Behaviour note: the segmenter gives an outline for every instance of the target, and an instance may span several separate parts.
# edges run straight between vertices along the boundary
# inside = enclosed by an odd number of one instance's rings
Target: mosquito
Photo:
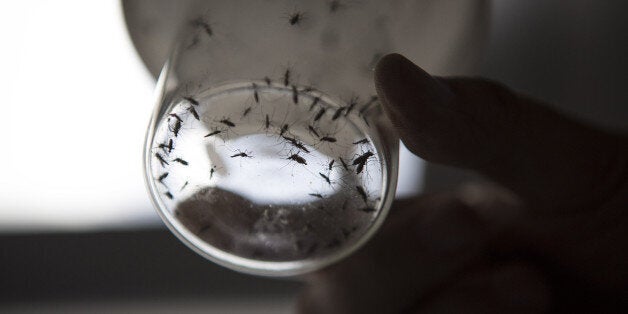
[[[374,155],[371,151],[367,151],[367,152],[357,157],[353,160],[352,165],[357,166],[356,169],[356,174],[358,174],[362,172],[364,166],[368,160],[368,158],[372,157]]]
[[[187,166],[189,163],[187,161],[180,158],[177,158],[172,161],[177,162],[185,166]]]
[[[314,119],[314,121],[317,121],[325,114],[326,110],[325,108],[321,108],[319,112],[316,115]]]
[[[192,97],[186,96],[188,97],[184,97],[184,100],[188,101],[191,104],[195,106],[199,106],[199,102],[195,99]]]
[[[200,17],[191,22],[192,26],[195,27],[199,27],[203,29],[206,34],[210,37],[212,37],[214,33],[213,30],[209,24],[204,18]]]
[[[174,134],[175,137],[177,137],[180,131],[182,126],[182,122],[181,120],[177,120],[174,125],[171,129],[171,130]]]
[[[324,174],[319,172],[319,175],[324,179],[325,179],[326,182],[331,185],[331,181],[329,177],[328,176]]]
[[[361,211],[368,213],[374,212],[375,210],[376,209],[370,206],[365,206],[365,207],[358,209]]]
[[[294,146],[299,149],[305,151],[306,153],[310,153],[310,151],[299,141],[297,139],[284,136],[281,137],[283,138],[289,142]]]
[[[190,106],[187,110],[193,115],[196,120],[200,121],[200,118],[196,110],[193,106]]]
[[[246,117],[250,112],[252,108],[253,107],[247,107],[244,111],[242,115],[242,117]]]
[[[219,121],[219,122],[226,125],[230,127],[235,127],[235,124],[228,119],[226,118]]]
[[[165,160],[161,154],[157,153],[155,153],[155,156],[159,161],[162,167],[166,166],[164,165],[169,165],[169,163]]]
[[[308,195],[318,198],[322,199],[324,198],[323,195],[322,195],[318,193],[309,193]]]
[[[252,83],[253,93],[255,102],[258,103],[259,103],[259,100],[258,87],[256,83]]]
[[[371,96],[370,100],[360,109],[359,114],[362,115],[378,100],[378,96]]]
[[[163,184],[163,180],[168,177],[169,173],[167,172],[164,173],[158,177],[157,181]]]
[[[314,134],[316,137],[320,138],[320,136],[318,132],[317,132],[313,126],[309,125],[308,126],[308,130],[309,128],[310,133]]]
[[[336,138],[328,136],[325,136],[323,137],[320,138],[321,143],[323,141],[333,143],[334,143],[338,140]]]
[[[315,97],[312,102],[310,106],[309,111],[312,111],[315,106],[319,103],[320,99],[320,97]]]
[[[283,78],[283,82],[286,87],[289,85],[290,81],[291,72],[289,68],[285,71]]]
[[[170,153],[172,151],[173,147],[173,140],[171,139],[170,138],[168,144],[163,143],[159,144],[159,148],[163,149],[164,152],[168,151],[166,152]]]
[[[358,96],[355,96],[351,98],[349,104],[345,113],[345,116],[347,116],[354,108],[357,105],[359,98]]]
[[[334,121],[338,119],[342,114],[342,112],[347,108],[343,107],[341,107],[337,109],[332,118],[332,121]]]
[[[345,5],[339,0],[333,0],[328,2],[329,10],[330,13],[334,13],[341,9],[345,7]]]
[[[305,159],[297,154],[290,155],[287,159],[295,161],[300,164],[307,165],[307,163]]]
[[[169,191],[165,192],[164,195],[168,198],[172,200],[174,197]]]
[[[288,124],[284,124],[281,129],[280,132],[280,134],[279,135],[283,137],[283,134],[288,131],[289,127],[289,125]]]
[[[343,167],[346,171],[349,171],[347,163],[341,158],[343,157],[339,157],[339,159]]]
[[[294,12],[288,16],[288,21],[290,25],[294,26],[299,24],[304,18],[304,13],[302,12]]]
[[[298,93],[297,89],[295,85],[292,85],[292,100],[294,104],[298,104],[299,99],[298,94]]]
[[[170,113],[169,116],[173,117],[179,121],[183,122],[182,121],[182,119],[175,113]]]
[[[361,197],[366,204],[368,200],[368,196],[365,190],[360,186],[356,186],[356,189],[358,193]]]
[[[222,130],[217,130],[213,131],[204,136],[205,138],[213,136],[219,134],[223,132]]]
[[[212,166],[212,168],[210,170],[210,175],[209,179],[211,180],[212,179],[214,174],[216,170],[216,166]]]
[[[250,158],[254,157],[249,154],[245,152],[240,152],[236,154],[229,156],[232,158],[239,157],[246,158]]]

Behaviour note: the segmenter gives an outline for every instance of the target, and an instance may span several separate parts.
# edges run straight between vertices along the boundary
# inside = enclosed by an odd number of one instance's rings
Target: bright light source
[[[136,55],[126,31],[119,1],[65,1],[9,1],[0,3],[0,36],[4,39],[0,59],[1,72],[0,81],[2,115],[0,149],[0,230],[107,227],[134,224],[140,221],[156,221],[156,217],[146,194],[142,174],[142,159],[143,137],[151,110],[153,81]]]
[[[0,51],[0,115],[0,231],[107,228],[156,223],[158,219],[149,201],[143,182],[142,161],[143,138],[152,108],[153,81],[137,56],[126,31],[119,1],[93,1],[65,0],[57,1],[0,1],[0,36],[3,40],[3,47]],[[420,183],[421,161],[402,149],[399,195],[413,194]]]

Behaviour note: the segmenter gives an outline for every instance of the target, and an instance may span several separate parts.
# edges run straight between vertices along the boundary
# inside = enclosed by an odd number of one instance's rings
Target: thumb
[[[535,208],[551,209],[582,208],[601,202],[615,193],[626,176],[628,169],[628,140],[590,128],[562,116],[538,102],[517,94],[502,86],[482,79],[433,77],[401,55],[391,54],[382,58],[376,67],[375,78],[377,90],[386,112],[409,149],[426,160],[475,170],[514,191],[526,203],[534,202]]]

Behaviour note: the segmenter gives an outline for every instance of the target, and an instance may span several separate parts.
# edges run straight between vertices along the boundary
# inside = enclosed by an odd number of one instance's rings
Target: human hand
[[[548,311],[569,312],[613,312],[628,305],[628,139],[596,130],[564,117],[538,102],[517,94],[499,85],[483,80],[464,78],[434,78],[400,55],[388,55],[379,62],[375,76],[378,92],[386,111],[407,147],[414,153],[429,161],[471,169],[498,183],[501,187],[464,189],[452,194],[427,196],[394,204],[391,216],[379,234],[361,251],[344,261],[308,277],[309,283],[300,301],[299,310],[304,313],[523,313]]]

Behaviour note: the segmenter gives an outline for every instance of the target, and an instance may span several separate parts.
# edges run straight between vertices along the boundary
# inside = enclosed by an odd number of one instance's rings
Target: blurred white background
[[[4,72],[0,78],[1,112],[5,115],[0,130],[4,138],[0,143],[0,232],[108,229],[147,226],[161,224],[151,205],[143,182],[142,151],[145,131],[152,110],[154,81],[140,60],[127,33],[121,5],[118,1],[103,1],[89,2],[74,0],[48,1],[25,0],[0,2],[0,36],[5,39],[5,49],[0,50],[0,65]],[[400,172],[398,195],[405,196],[416,193],[421,186],[422,161],[403,148],[401,154],[401,167],[406,170]]]
[[[116,1],[92,1],[66,0],[60,1],[0,1],[0,38],[4,39],[0,53],[0,110],[2,119],[0,130],[0,231],[37,230],[56,228],[82,230],[94,228],[156,223],[158,219],[153,210],[145,190],[142,173],[142,159],[143,137],[152,108],[153,80],[140,61],[127,34],[120,3]]]

